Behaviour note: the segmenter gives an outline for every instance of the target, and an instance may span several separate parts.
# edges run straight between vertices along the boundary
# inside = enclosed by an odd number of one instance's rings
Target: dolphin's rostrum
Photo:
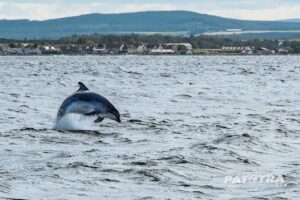
[[[81,82],[78,82],[79,86],[79,89],[73,94],[65,99],[61,105],[57,114],[57,122],[63,117],[67,114],[70,113],[82,114],[88,116],[97,116],[97,118],[94,122],[100,122],[105,118],[109,118],[116,121],[120,123],[121,122],[120,117],[120,115],[118,111],[107,99],[100,95],[93,92],[90,92],[88,88]]]

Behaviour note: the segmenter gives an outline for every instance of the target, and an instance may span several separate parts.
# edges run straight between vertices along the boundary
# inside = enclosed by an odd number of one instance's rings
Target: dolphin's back
[[[115,107],[114,107],[110,101],[109,101],[104,97],[96,93],[90,92],[80,92],[73,95],[75,95],[74,97],[81,101],[84,101],[94,103],[100,103],[104,105],[108,111],[117,111]]]

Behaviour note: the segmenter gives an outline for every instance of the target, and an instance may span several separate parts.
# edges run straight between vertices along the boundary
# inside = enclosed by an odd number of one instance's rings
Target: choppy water
[[[45,199],[227,199],[300,199],[300,193],[300,67],[300,57],[292,56],[244,57],[156,56],[50,56],[48,57],[0,57],[0,97],[1,112],[0,119],[0,198]],[[78,81],[82,81],[92,90],[108,98],[120,111],[122,120],[121,124],[105,119],[100,125],[92,126],[93,118],[78,119],[77,125],[90,130],[72,132],[51,130],[58,107],[65,98],[76,90]],[[245,183],[224,183],[225,176],[258,176],[261,175],[273,175],[284,178],[284,185],[263,182]]]

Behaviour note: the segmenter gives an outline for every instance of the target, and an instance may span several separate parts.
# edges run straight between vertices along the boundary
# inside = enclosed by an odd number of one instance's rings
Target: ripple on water
[[[100,193],[102,198],[113,199],[297,199],[299,191],[299,133],[300,113],[296,106],[300,99],[298,90],[300,71],[298,56],[269,56],[265,57],[251,56],[244,57],[236,56],[105,56],[48,56],[38,57],[24,56],[20,57],[10,56],[0,58],[0,66],[6,66],[1,76],[1,104],[0,155],[0,197],[14,199],[98,199]],[[90,89],[99,93],[108,98],[120,110],[122,121],[121,125],[107,119],[95,125],[92,118],[69,117],[76,130],[51,130],[58,107],[65,97],[77,91],[77,81],[83,81]],[[239,184],[224,184],[224,177],[230,176],[270,175],[283,176],[286,183],[285,187],[267,183]]]

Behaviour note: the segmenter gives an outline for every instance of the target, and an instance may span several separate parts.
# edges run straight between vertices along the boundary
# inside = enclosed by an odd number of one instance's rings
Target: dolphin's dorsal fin
[[[89,90],[82,82],[78,82],[79,88],[77,91],[77,92],[88,91]]]

